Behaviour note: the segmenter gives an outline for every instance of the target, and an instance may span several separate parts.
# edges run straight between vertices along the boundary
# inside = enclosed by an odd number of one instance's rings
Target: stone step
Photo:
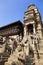
[[[43,50],[39,50],[39,53],[43,53]]]
[[[43,47],[40,47],[39,51],[41,51],[42,50],[43,52]]]

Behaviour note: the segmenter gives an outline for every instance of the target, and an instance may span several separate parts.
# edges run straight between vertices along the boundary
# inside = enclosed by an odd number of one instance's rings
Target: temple
[[[43,25],[40,13],[38,10],[38,8],[33,4],[32,4],[29,6],[28,7],[25,13],[24,14],[24,24],[19,20],[10,24],[6,25],[2,27],[0,27],[0,65],[43,65]]]

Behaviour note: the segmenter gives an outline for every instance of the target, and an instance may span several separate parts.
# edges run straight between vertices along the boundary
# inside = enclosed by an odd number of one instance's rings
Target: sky
[[[24,19],[24,13],[27,9],[28,6],[32,4],[35,4],[37,7],[41,15],[42,19],[43,22],[43,0],[0,0],[0,27],[8,24],[19,20],[22,22],[24,21],[23,17]]]

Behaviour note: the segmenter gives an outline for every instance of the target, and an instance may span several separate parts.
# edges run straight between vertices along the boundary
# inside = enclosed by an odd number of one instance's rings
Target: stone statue
[[[12,63],[17,64],[15,65],[21,64],[19,65],[23,65],[25,58],[25,53],[21,44],[18,44],[16,49],[15,50],[11,56],[10,54],[10,58],[7,60],[9,61],[4,64],[7,65],[5,64],[9,65],[12,65]]]
[[[9,40],[9,44],[12,46],[10,46],[13,52],[13,54],[9,56],[11,57],[8,58],[8,62],[5,63],[5,65],[12,65],[14,62],[15,65],[19,64],[17,65],[21,64],[19,65],[26,65],[23,63],[29,62],[31,58],[29,57],[30,55],[29,54],[30,50],[29,52],[30,48],[32,48],[30,49],[34,51],[35,46],[35,42],[37,44],[37,40],[35,40],[34,36],[29,36],[31,35],[25,36],[22,38],[21,34],[20,37],[18,34],[17,37],[14,39],[16,40],[10,38]],[[17,44],[15,50],[13,51],[13,49],[12,49],[15,44],[15,40],[16,42]],[[34,43],[33,45],[33,40],[34,38]],[[32,40],[31,37],[33,37],[33,38]],[[37,46],[38,45],[36,45],[36,46]],[[28,59],[28,60],[27,61],[27,59]]]
[[[0,53],[4,53],[6,45],[5,41],[3,41],[3,37],[1,35],[0,37]]]

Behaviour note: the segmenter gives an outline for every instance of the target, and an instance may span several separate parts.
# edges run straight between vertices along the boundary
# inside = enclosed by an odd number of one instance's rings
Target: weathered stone
[[[15,23],[10,24],[1,28],[0,29],[0,64],[4,63],[2,64],[6,65],[43,65],[43,37],[42,32],[43,34],[43,30],[42,26],[43,28],[42,24],[39,11],[38,10],[35,5],[30,5],[25,13],[24,22],[24,24],[23,24],[19,21]]]

